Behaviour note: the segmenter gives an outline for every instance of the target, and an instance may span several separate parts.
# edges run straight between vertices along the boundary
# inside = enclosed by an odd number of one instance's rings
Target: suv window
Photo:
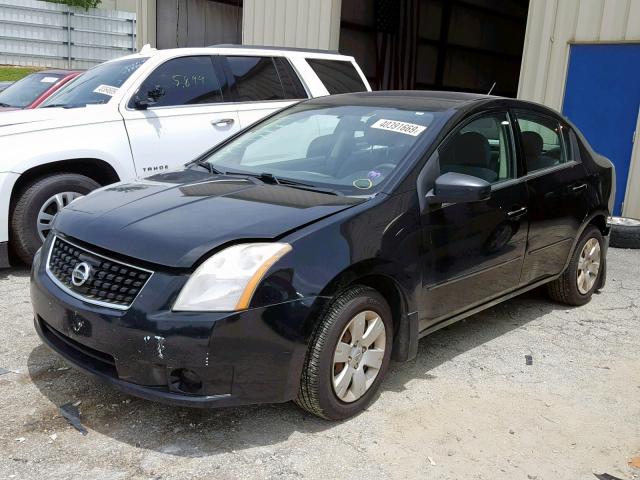
[[[331,95],[336,94],[345,93],[366,91],[367,89],[360,76],[354,66],[350,61],[327,60],[317,59],[305,59],[323,83]]]
[[[496,183],[516,177],[515,159],[512,148],[510,123],[507,114],[501,112],[480,117],[472,120],[454,133],[438,151],[441,173],[453,172],[476,176],[490,183]]]
[[[296,99],[309,98],[297,74],[287,59],[282,57],[273,57],[278,71],[286,99]]]
[[[282,100],[290,98],[298,98],[286,95],[273,59],[269,57],[231,56],[227,56],[226,58],[234,80],[237,101],[241,102],[260,101],[269,101]]]
[[[213,58],[209,56],[193,56],[172,59],[162,64],[147,77],[132,100],[132,105],[135,98],[145,99],[149,97],[155,100],[154,107],[186,105],[207,104],[222,102],[223,98],[220,81],[214,70]]]
[[[525,157],[527,172],[532,172],[551,167],[567,162],[567,153],[565,148],[565,144],[568,133],[557,120],[544,116],[526,112],[517,112],[516,116],[520,133],[522,147]]]

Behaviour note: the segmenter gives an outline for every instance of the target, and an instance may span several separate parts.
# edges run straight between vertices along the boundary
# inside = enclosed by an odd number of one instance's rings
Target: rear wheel
[[[21,260],[30,265],[35,253],[48,235],[54,218],[60,210],[77,198],[86,194],[100,186],[97,182],[83,175],[67,173],[61,173],[36,179],[27,184],[18,194],[11,218],[11,244],[15,252]]]
[[[548,284],[548,291],[551,298],[557,301],[574,306],[583,305],[589,301],[593,293],[597,289],[604,270],[603,243],[603,238],[599,229],[593,226],[588,226],[576,246],[571,260],[565,272],[556,280]]]
[[[391,352],[393,329],[390,308],[382,295],[368,287],[357,286],[349,289],[337,298],[323,317],[315,331],[306,358],[299,391],[296,403],[307,411],[326,419],[335,420],[347,418],[363,410],[372,400],[388,368]]]

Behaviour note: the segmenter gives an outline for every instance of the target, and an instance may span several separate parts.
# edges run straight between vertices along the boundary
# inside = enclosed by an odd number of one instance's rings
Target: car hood
[[[101,104],[75,108],[46,108],[24,109],[7,111],[0,115],[0,136],[40,131],[55,128],[61,128],[98,123],[110,120],[122,120],[116,108],[107,104]]]
[[[190,268],[204,255],[222,245],[243,240],[269,240],[364,201],[358,198],[337,196],[278,185],[264,184],[255,179],[235,176],[211,175],[188,169],[180,172],[173,172],[132,183],[119,183],[96,191],[74,202],[58,214],[53,225],[56,232],[121,255],[169,267]]]

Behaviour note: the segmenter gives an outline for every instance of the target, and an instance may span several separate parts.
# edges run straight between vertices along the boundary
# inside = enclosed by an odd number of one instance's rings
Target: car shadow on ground
[[[302,411],[292,403],[203,410],[168,406],[128,396],[81,373],[71,369],[45,346],[41,345],[33,350],[28,359],[30,381],[56,406],[71,402],[81,401],[80,408],[83,424],[91,430],[136,447],[174,455],[196,457],[257,447],[267,447],[278,444],[296,433],[316,433],[329,430],[337,424],[319,419]],[[421,340],[417,359],[401,364],[393,364],[382,386],[381,391],[403,392],[409,382],[429,381],[435,378],[432,371],[462,353],[467,352],[515,329],[521,328],[555,310],[566,310],[566,306],[553,303],[544,295],[544,291],[535,290],[443,329]],[[52,416],[49,409],[45,415]],[[65,422],[59,418],[55,421]]]
[[[7,279],[10,277],[15,278],[22,278],[29,277],[30,271],[28,267],[24,266],[16,266],[6,269],[0,268],[0,281]]]

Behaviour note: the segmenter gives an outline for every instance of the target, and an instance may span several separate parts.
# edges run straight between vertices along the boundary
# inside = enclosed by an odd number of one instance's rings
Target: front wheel
[[[355,286],[342,293],[332,304],[321,320],[314,333],[307,353],[296,403],[306,410],[320,417],[331,420],[337,420],[347,418],[363,410],[373,398],[388,368],[391,354],[393,330],[391,311],[384,297],[369,287]]]
[[[603,248],[604,244],[602,235],[599,229],[593,226],[589,226],[585,230],[577,244],[570,262],[564,273],[556,280],[548,284],[548,293],[552,299],[573,306],[579,306],[587,303],[600,283],[601,275],[603,274],[605,261]]]
[[[59,211],[75,199],[86,194],[100,186],[97,182],[83,175],[68,173],[61,173],[35,179],[24,187],[18,194],[11,217],[11,244],[15,252],[21,260],[30,265],[35,253],[50,232],[53,220]]]

